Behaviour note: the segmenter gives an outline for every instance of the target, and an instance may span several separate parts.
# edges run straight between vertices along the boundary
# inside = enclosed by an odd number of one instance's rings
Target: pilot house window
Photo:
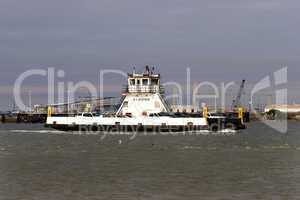
[[[143,85],[148,85],[148,79],[143,79],[142,82]]]
[[[135,85],[135,79],[130,79],[130,85]]]
[[[152,85],[158,85],[158,79],[152,79],[151,82]]]

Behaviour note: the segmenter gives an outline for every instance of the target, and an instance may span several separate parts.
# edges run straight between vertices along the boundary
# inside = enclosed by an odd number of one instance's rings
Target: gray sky
[[[300,2],[296,0],[160,0],[121,0],[117,1],[107,0],[14,0],[0,0],[0,66],[1,70],[0,81],[0,106],[6,105],[9,100],[10,88],[19,74],[28,69],[53,67],[66,70],[66,80],[78,81],[87,80],[97,83],[97,74],[100,69],[118,69],[130,71],[132,65],[141,67],[147,64],[154,65],[158,67],[165,80],[185,81],[185,68],[190,66],[192,73],[192,80],[197,81],[209,80],[220,81],[226,81],[246,79],[254,82],[280,68],[287,65],[289,69],[289,82],[296,82],[300,73],[300,39],[299,16]],[[44,79],[32,78],[25,83],[29,86],[34,85],[41,87],[47,84]],[[42,101],[44,95],[40,92],[36,92],[36,101]],[[114,80],[107,84],[120,86],[123,82],[119,80]]]

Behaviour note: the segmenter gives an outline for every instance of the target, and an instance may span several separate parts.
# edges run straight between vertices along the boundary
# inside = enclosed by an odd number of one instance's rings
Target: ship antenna
[[[146,68],[146,73],[149,74],[150,72],[149,66],[147,64],[145,68]]]
[[[137,73],[136,72],[136,70],[134,66],[133,68],[133,74]]]

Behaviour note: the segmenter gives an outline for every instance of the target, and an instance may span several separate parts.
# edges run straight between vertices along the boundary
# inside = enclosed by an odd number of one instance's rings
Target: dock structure
[[[3,123],[44,123],[46,122],[47,114],[45,113],[32,113],[20,112],[18,113],[11,113],[1,114],[0,118],[0,122]]]
[[[82,112],[93,112],[110,113],[108,112],[114,113],[120,102],[120,98],[108,97],[102,98],[85,98],[74,102],[68,103],[63,103],[47,105],[35,105],[32,110],[33,111],[28,112],[18,111],[1,113],[0,118],[0,123],[45,123],[47,116],[49,113],[49,108],[51,108],[51,115],[61,114],[65,115],[81,113]]]
[[[47,107],[51,107],[52,109],[52,113],[55,114],[74,114],[84,112],[115,112],[120,102],[120,98],[110,97],[106,97],[102,98],[86,98],[73,102],[65,103],[51,104],[46,106],[45,109],[45,113],[47,113]]]
[[[264,110],[264,112],[268,112],[272,110],[276,110],[284,113],[300,113],[300,104],[270,104],[272,105],[267,105]]]

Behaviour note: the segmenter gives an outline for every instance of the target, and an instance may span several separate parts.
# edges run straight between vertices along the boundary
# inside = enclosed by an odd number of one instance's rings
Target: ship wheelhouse
[[[122,116],[128,116],[132,117],[141,116],[149,116],[150,113],[154,113],[165,112],[170,111],[166,103],[163,98],[164,91],[161,85],[160,80],[160,74],[155,74],[154,70],[150,71],[148,66],[144,73],[137,73],[133,72],[128,74],[127,86],[125,88],[123,92],[123,101],[120,107],[117,112],[117,115]]]
[[[161,92],[160,81],[160,75],[142,74],[128,74],[128,79],[127,92],[130,93],[159,93]]]

